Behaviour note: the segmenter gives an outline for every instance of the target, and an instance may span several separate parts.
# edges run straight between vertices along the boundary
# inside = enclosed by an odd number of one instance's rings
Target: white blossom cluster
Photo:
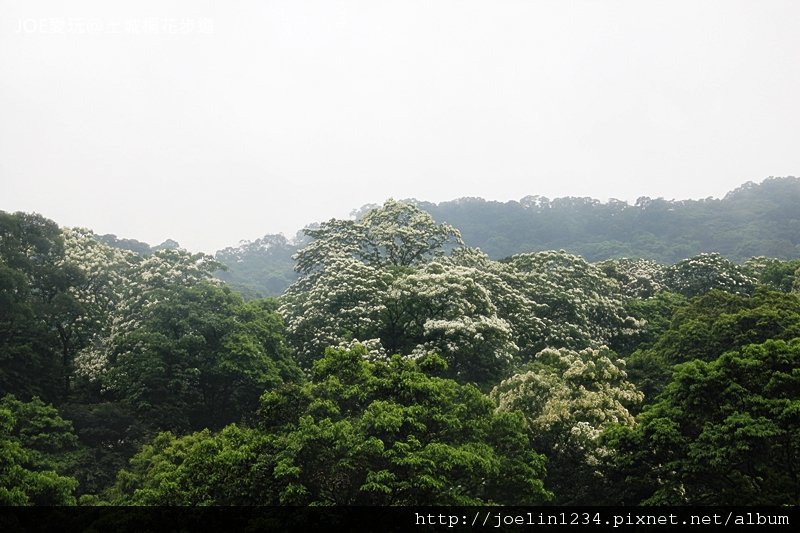
[[[420,265],[435,257],[443,255],[448,248],[464,246],[459,231],[446,224],[436,224],[431,215],[408,203],[389,200],[380,208],[371,210],[359,220],[331,220],[322,224],[317,228],[308,228],[304,232],[314,240],[296,254],[296,270],[306,274],[325,265],[338,256],[345,255],[377,267],[398,267]]]
[[[58,266],[63,268],[68,265],[78,268],[84,277],[82,283],[70,289],[81,304],[104,311],[117,304],[123,297],[123,283],[139,256],[132,252],[111,247],[98,241],[90,230],[83,228],[64,228],[61,233],[64,240],[64,256]]]
[[[641,326],[640,322],[626,313],[623,305],[624,297],[619,283],[606,275],[600,269],[581,258],[563,251],[548,251],[515,255],[508,262],[517,271],[520,281],[520,289],[527,297],[543,306],[542,317],[548,321],[548,327],[545,342],[546,346],[576,348],[603,345],[622,335],[631,335]]]
[[[381,343],[380,339],[366,339],[364,340],[354,339],[347,341],[341,341],[337,347],[338,349],[342,350],[351,351],[360,348],[366,351],[365,358],[370,361],[386,361],[389,359],[389,355]]]
[[[555,450],[579,450],[585,463],[595,465],[607,451],[600,447],[597,440],[604,429],[613,424],[633,425],[635,421],[626,406],[642,402],[643,396],[627,378],[623,361],[605,346],[577,351],[566,349],[545,349],[536,356],[537,363],[533,370],[514,375],[497,386],[491,393],[500,411],[521,410],[528,421],[531,433],[544,446],[550,446]]]
[[[81,313],[74,324],[84,336],[88,337],[89,346],[78,353],[75,362],[77,375],[92,376],[103,371],[106,365],[106,359],[99,347],[102,343],[101,339],[108,335],[110,327],[113,321],[112,317],[126,297],[126,285],[133,269],[141,257],[131,251],[114,248],[98,241],[92,231],[84,228],[62,228],[62,234],[64,241],[64,256],[59,266],[63,268],[75,268],[82,274],[81,281],[69,289],[80,305]]]
[[[296,255],[302,277],[285,292],[280,310],[286,322],[289,336],[307,362],[319,357],[326,347],[357,339],[380,339],[384,351],[413,355],[437,352],[454,364],[466,358],[511,362],[516,358],[529,361],[538,351],[548,346],[578,349],[607,344],[610,340],[635,333],[642,323],[624,313],[624,296],[619,282],[580,258],[562,251],[515,255],[509,262],[494,262],[479,250],[458,246],[444,254],[444,247],[453,234],[416,208],[391,201],[356,221],[331,221],[308,233],[316,239]]]
[[[665,276],[665,267],[654,261],[646,259],[639,259],[621,258],[619,259],[611,259],[597,263],[596,266],[610,277],[618,281],[623,295],[628,298],[649,298],[666,289]]]
[[[109,354],[118,339],[137,328],[145,311],[163,298],[168,298],[169,288],[179,285],[191,285],[203,280],[213,281],[210,274],[219,267],[211,257],[204,254],[191,254],[183,250],[165,249],[146,257],[128,251],[116,249],[98,241],[89,230],[68,228],[64,230],[65,240],[65,261],[77,267],[86,275],[86,286],[78,289],[77,296],[82,303],[86,303],[86,320],[91,322],[91,335],[87,346],[75,356],[75,374],[95,381],[108,370]]]
[[[417,271],[397,279],[390,290],[391,306],[401,311],[403,329],[418,341],[411,352],[415,355],[438,353],[453,365],[466,358],[510,362],[519,350],[513,339],[513,329],[506,320],[498,316],[496,307],[487,288],[481,284],[481,272],[473,268],[437,262],[433,262]]]
[[[707,292],[714,289],[735,293],[749,294],[755,287],[757,280],[747,272],[746,268],[735,264],[717,253],[705,253],[681,261],[666,269],[665,281],[668,288],[673,291],[689,296],[693,296]]]
[[[302,357],[309,360],[324,353],[325,347],[338,346],[341,342],[356,339],[374,338],[386,308],[385,298],[391,282],[391,276],[381,270],[342,254],[330,259],[326,266],[290,286],[282,298],[282,304],[279,310],[284,318],[289,335],[294,341]]]

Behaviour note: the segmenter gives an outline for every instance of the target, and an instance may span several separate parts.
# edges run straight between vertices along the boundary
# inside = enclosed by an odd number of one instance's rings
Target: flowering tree
[[[72,237],[68,241],[75,250],[69,254],[80,268],[88,273],[89,284],[77,292],[78,300],[92,305],[103,312],[96,312],[94,333],[90,341],[76,357],[76,374],[94,381],[108,369],[108,356],[117,339],[136,330],[149,308],[169,299],[170,292],[177,288],[191,287],[204,280],[210,280],[213,272],[219,268],[219,264],[206,254],[194,254],[178,249],[163,249],[147,257],[115,249],[96,241],[90,233],[69,230]]]
[[[491,395],[501,412],[522,411],[528,422],[530,434],[535,448],[549,456],[548,476],[559,502],[577,504],[586,502],[593,493],[592,485],[600,482],[602,477],[599,467],[602,458],[609,453],[608,449],[600,445],[599,438],[604,429],[616,424],[631,425],[635,422],[627,407],[642,401],[642,395],[627,379],[623,361],[606,347],[597,349],[589,348],[580,351],[547,349],[539,353],[531,370],[512,376],[493,389]]]
[[[748,274],[747,269],[733,263],[717,253],[706,253],[680,261],[666,270],[665,283],[669,289],[689,297],[699,295],[714,289],[735,293],[748,294],[752,292],[755,287],[757,280]]]
[[[293,285],[284,296],[281,310],[286,320],[288,335],[301,354],[301,360],[308,366],[323,353],[326,347],[343,345],[355,341],[370,342],[374,353],[412,355],[416,357],[431,353],[439,353],[448,363],[448,374],[462,381],[486,383],[499,378],[517,350],[509,324],[500,318],[487,290],[479,281],[482,275],[474,269],[435,262],[416,270],[394,271],[379,269],[348,257],[340,256],[323,269]]]
[[[399,278],[391,288],[389,306],[395,314],[395,324],[387,324],[386,332],[387,346],[391,352],[419,355],[434,353],[441,355],[448,364],[448,375],[462,381],[483,384],[490,383],[500,378],[512,360],[518,349],[513,340],[513,332],[509,323],[498,315],[489,292],[481,283],[482,274],[474,269],[434,262],[409,275]]]
[[[475,248],[465,248],[454,251],[451,257],[441,259],[440,261],[468,268],[472,279],[485,289],[496,311],[497,316],[507,324],[511,331],[511,338],[516,347],[515,364],[519,365],[531,360],[533,356],[548,345],[548,340],[553,332],[560,327],[547,318],[547,306],[539,303],[533,299],[524,275],[511,265],[491,260],[486,254]]]
[[[401,313],[389,304],[389,287],[411,269],[445,253],[445,247],[461,245],[460,234],[450,226],[436,224],[429,214],[409,204],[389,200],[380,208],[373,209],[357,220],[331,220],[315,228],[306,228],[305,233],[312,240],[295,255],[296,269],[301,275],[284,293],[280,310],[286,322],[289,337],[307,366],[315,359],[320,357],[326,347],[361,341],[370,342],[377,353],[383,353],[383,342],[392,350],[398,350],[397,340],[403,329]]]
[[[387,313],[386,297],[393,275],[345,255],[339,255],[330,258],[324,267],[294,283],[283,295],[280,310],[286,322],[288,338],[296,348],[301,362],[308,366],[315,359],[320,357],[326,347],[339,345],[342,341],[380,339],[381,331],[386,327]]]
[[[548,330],[545,342],[546,346],[578,349],[609,344],[619,337],[632,336],[641,325],[635,318],[628,315],[623,304],[623,296],[619,283],[605,275],[601,270],[577,256],[561,251],[550,251],[515,255],[508,262],[519,275],[521,291],[530,299],[544,306],[542,316],[548,320]]]
[[[410,204],[389,200],[380,208],[372,210],[359,220],[331,220],[314,229],[309,228],[304,232],[314,240],[296,254],[296,270],[305,275],[322,267],[339,256],[346,255],[375,267],[399,267],[421,265],[436,257],[444,255],[448,248],[463,246],[460,234],[455,228],[446,224],[436,224],[430,214]]]
[[[628,298],[649,298],[666,289],[665,280],[665,268],[656,262],[646,259],[636,259],[623,258],[619,259],[611,259],[597,263],[596,266],[609,277],[616,280],[619,284],[623,295]]]
[[[486,352],[485,345],[506,344],[511,348],[507,325],[497,320],[495,310],[485,291],[471,279],[463,268],[442,264],[435,266],[428,264],[433,259],[443,257],[450,248],[460,249],[463,244],[457,231],[450,226],[436,224],[428,214],[412,205],[390,200],[355,221],[332,220],[306,232],[313,240],[297,254],[297,269],[302,275],[284,294],[280,310],[286,320],[289,337],[298,349],[306,366],[320,357],[327,346],[336,346],[358,341],[369,341],[378,353],[422,354],[434,350],[443,352],[451,365],[451,371],[467,379],[458,362],[464,353],[463,342],[467,337]],[[492,358],[503,361],[507,355],[501,351]]]
[[[376,353],[399,353],[405,355],[440,354],[448,362],[450,377],[485,385],[498,382],[513,366],[529,361],[547,346],[579,349],[591,346],[600,346],[631,334],[641,325],[625,313],[620,284],[580,258],[561,251],[516,255],[507,263],[494,262],[478,250],[458,245],[447,255],[445,248],[452,237],[457,245],[459,238],[447,227],[437,225],[416,207],[389,201],[381,208],[369,212],[359,221],[332,221],[309,234],[317,238],[297,254],[301,277],[283,296],[281,311],[286,320],[290,339],[297,347],[306,365],[320,356],[326,346],[340,346],[356,340],[372,342]]]

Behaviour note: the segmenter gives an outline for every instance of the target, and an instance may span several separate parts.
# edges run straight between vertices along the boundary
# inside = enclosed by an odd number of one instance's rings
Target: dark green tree
[[[121,473],[114,492],[119,503],[154,504],[336,504],[413,505],[432,504],[539,503],[549,498],[541,482],[544,472],[543,457],[531,451],[522,416],[518,413],[495,414],[493,404],[474,387],[430,375],[445,371],[444,361],[433,356],[416,362],[397,356],[386,362],[368,362],[365,349],[328,350],[325,357],[315,363],[311,382],[304,385],[290,384],[263,395],[258,429],[243,429],[231,426],[217,434],[205,432],[178,439],[162,434],[131,461],[130,469]]]
[[[0,305],[0,391],[28,398],[36,395],[51,401],[63,400],[68,392],[71,367],[71,349],[68,328],[80,311],[80,306],[69,291],[80,279],[80,273],[75,268],[62,266],[64,244],[58,226],[40,215],[21,213],[11,214],[0,212]]]
[[[800,458],[800,338],[789,341],[774,340],[746,346],[726,353],[711,362],[695,360],[678,366],[672,380],[654,404],[646,407],[634,428],[618,428],[606,434],[607,444],[616,450],[613,460],[616,474],[609,492],[614,493],[618,503],[689,505],[800,505],[800,471],[797,466]]]
[[[137,327],[114,339],[109,358],[109,369],[101,379],[109,389],[112,397],[132,407],[140,419],[153,429],[183,432],[202,429],[206,427],[218,429],[229,423],[241,420],[254,412],[262,391],[278,386],[285,380],[298,379],[300,372],[283,340],[281,318],[269,308],[271,304],[258,301],[246,303],[236,293],[206,281],[192,286],[167,288],[153,293],[153,303],[144,307]]]

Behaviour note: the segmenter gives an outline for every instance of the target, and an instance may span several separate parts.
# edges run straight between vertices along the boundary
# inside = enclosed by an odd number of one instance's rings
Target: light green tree
[[[385,361],[369,362],[363,346],[350,350],[328,350],[325,357],[315,362],[310,383],[289,385],[263,395],[258,429],[244,429],[230,426],[217,434],[202,432],[178,439],[163,433],[131,461],[130,468],[120,474],[115,490],[117,504],[329,505],[442,505],[539,504],[550,497],[541,484],[544,471],[543,457],[532,451],[520,413],[496,413],[492,402],[473,387],[430,375],[445,370],[444,360],[433,355],[417,362],[397,356]]]

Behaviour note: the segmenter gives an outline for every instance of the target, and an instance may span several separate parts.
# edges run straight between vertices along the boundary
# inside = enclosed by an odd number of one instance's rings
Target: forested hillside
[[[518,201],[498,202],[475,198],[466,198],[438,204],[414,200],[410,201],[440,221],[458,228],[467,246],[479,248],[491,258],[499,259],[520,253],[562,249],[591,261],[625,257],[645,258],[664,264],[669,264],[703,253],[716,252],[735,262],[742,262],[755,255],[787,259],[800,257],[800,178],[768,178],[759,184],[750,182],[727,194],[724,198],[676,201],[641,197],[633,204],[616,200],[601,202],[595,199],[570,197],[551,199],[531,195]],[[228,266],[228,270],[218,275],[246,295],[261,296],[278,296],[295,278],[291,258],[304,244],[303,240],[288,241],[281,235],[267,235],[261,239],[217,252],[216,259]],[[362,215],[373,205],[358,210]]]
[[[501,203],[469,198],[435,204],[420,202],[416,204],[439,220],[459,228],[467,244],[480,248],[491,257],[500,258],[522,252],[561,249],[580,255],[591,261],[620,257],[641,257],[669,264],[703,252],[717,252],[738,263],[758,255],[782,258],[800,257],[800,178],[768,178],[759,184],[750,182],[730,192],[721,199],[712,198],[675,201],[640,197],[633,205],[613,199],[604,203],[595,199],[569,197],[550,200],[540,196],[528,196],[517,202]]]
[[[799,505],[800,495],[800,261],[755,256],[738,265],[713,250],[664,265],[646,258],[591,261],[563,250],[514,253],[499,262],[467,242],[459,230],[409,203],[389,201],[352,220],[332,220],[306,230],[306,242],[293,258],[298,278],[277,298],[247,300],[212,274],[222,267],[215,258],[170,247],[140,253],[116,247],[86,229],[62,228],[40,215],[0,212],[0,499],[2,505],[104,504],[135,505],[411,505],[554,504]],[[792,242],[794,205],[762,200],[775,187],[797,187],[794,179],[741,188],[723,200],[691,203],[686,206],[746,205],[755,219],[752,236],[773,223],[775,242]],[[287,242],[266,240],[249,247],[257,251],[286,248]],[[648,213],[644,200],[630,212]],[[775,206],[785,205],[782,226]]]
[[[276,296],[282,293],[296,278],[292,256],[298,251],[299,245],[286,239],[283,235],[267,235],[252,242],[244,242],[236,247],[229,247],[216,252],[215,258],[227,268],[216,273],[217,277],[234,287],[247,298],[270,296]]]

